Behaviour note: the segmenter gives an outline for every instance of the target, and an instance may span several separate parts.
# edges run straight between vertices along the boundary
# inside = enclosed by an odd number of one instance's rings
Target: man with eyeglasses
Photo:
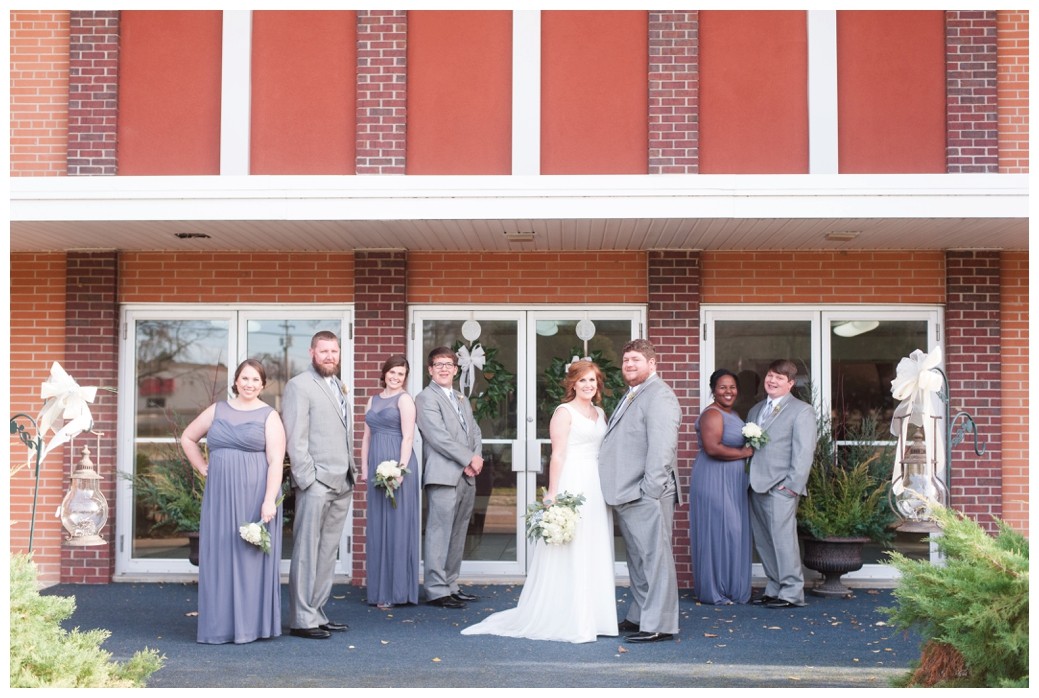
[[[427,517],[424,550],[424,586],[427,602],[435,606],[455,609],[467,607],[465,601],[474,601],[478,598],[461,590],[457,582],[462,561],[468,526],[475,502],[475,479],[483,467],[482,436],[469,403],[452,385],[457,372],[456,354],[447,346],[432,349],[428,358],[429,385],[416,396],[417,425],[422,437],[423,449],[423,484],[426,497]]]

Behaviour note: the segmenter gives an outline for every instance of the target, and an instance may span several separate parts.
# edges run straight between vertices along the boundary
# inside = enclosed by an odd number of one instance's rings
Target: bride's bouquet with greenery
[[[566,544],[573,539],[577,521],[580,517],[578,509],[585,501],[584,494],[560,493],[548,506],[543,502],[537,502],[528,506],[525,518],[526,528],[526,536],[532,543],[539,539],[550,545]]]
[[[378,464],[375,475],[375,487],[384,489],[385,495],[391,502],[393,509],[397,507],[395,496],[395,492],[402,484],[404,477],[409,471],[406,465],[394,461],[388,460]]]

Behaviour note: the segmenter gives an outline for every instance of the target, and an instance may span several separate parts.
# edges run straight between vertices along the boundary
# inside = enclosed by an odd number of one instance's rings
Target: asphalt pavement
[[[148,646],[165,655],[165,666],[151,677],[148,687],[337,688],[407,688],[411,687],[508,688],[586,687],[607,688],[769,687],[782,688],[882,688],[919,658],[920,638],[894,630],[880,608],[895,605],[889,589],[854,589],[851,598],[808,597],[806,608],[768,609],[758,605],[706,606],[696,603],[688,590],[681,593],[680,632],[673,641],[639,645],[624,644],[622,637],[577,644],[486,636],[462,636],[459,630],[492,612],[516,605],[520,585],[471,585],[464,588],[481,598],[460,611],[423,605],[398,607],[384,612],[366,604],[364,588],[338,584],[326,609],[331,620],[349,623],[350,630],[320,641],[287,635],[243,645],[202,645],[195,643],[197,585],[181,583],[114,583],[106,585],[57,585],[42,593],[75,596],[77,608],[66,627],[105,628],[113,633],[103,646],[119,661]],[[630,602],[627,588],[617,589],[619,616]],[[287,609],[287,596],[283,586],[282,603]]]

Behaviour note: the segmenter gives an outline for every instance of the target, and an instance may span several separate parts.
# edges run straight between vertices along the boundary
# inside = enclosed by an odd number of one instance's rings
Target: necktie
[[[761,413],[758,421],[759,425],[764,424],[765,422],[771,414],[773,407],[773,403],[770,397],[766,402],[766,404]]]
[[[346,403],[341,384],[337,377],[332,377],[331,386],[339,404],[342,416],[346,417]]]
[[[454,404],[460,421],[463,428],[468,433],[468,427],[466,423],[465,416],[462,407],[461,401],[463,397],[455,395]]]

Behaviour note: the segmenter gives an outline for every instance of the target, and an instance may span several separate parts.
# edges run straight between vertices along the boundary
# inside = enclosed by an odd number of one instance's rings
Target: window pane
[[[213,402],[227,397],[228,373],[227,360],[229,324],[226,320],[152,320],[138,322],[136,326],[136,372],[135,441],[134,474],[160,474],[169,477],[163,482],[192,483],[192,468],[183,456],[177,440],[184,427]],[[187,540],[183,531],[158,508],[144,500],[139,487],[135,488],[133,557],[187,558]]]
[[[891,394],[891,384],[898,362],[916,349],[927,351],[927,324],[925,320],[903,321],[837,321],[832,323],[829,337],[831,346],[831,398],[834,434],[836,440],[842,440],[849,429],[854,432],[859,430],[864,419],[871,418],[876,421],[879,434],[889,434],[891,419],[896,403]]]
[[[247,326],[246,355],[261,362],[267,375],[267,384],[260,398],[280,411],[285,382],[305,370],[311,363],[309,352],[311,338],[319,331],[325,330],[333,332],[342,340],[342,322],[340,318],[317,319],[250,319]]]
[[[715,365],[712,370],[725,367],[737,374],[739,391],[735,409],[744,420],[751,407],[764,398],[763,380],[769,365],[777,359],[790,359],[798,365],[798,374],[796,394],[807,402],[812,402],[810,382],[811,372],[811,323],[807,321],[742,321],[720,320],[715,323]]]

